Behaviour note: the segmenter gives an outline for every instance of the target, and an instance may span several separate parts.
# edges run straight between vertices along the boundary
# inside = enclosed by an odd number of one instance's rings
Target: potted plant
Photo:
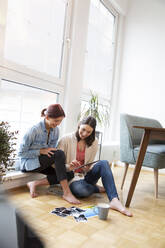
[[[2,121],[1,123],[0,121],[0,183],[2,183],[2,179],[4,175],[5,175],[7,170],[11,170],[14,163],[15,158],[16,154],[15,152],[16,152],[15,146],[16,146],[15,140],[17,139],[16,135],[18,134],[18,131],[11,132],[9,123],[7,122]]]
[[[109,126],[110,122],[110,106],[108,105],[104,105],[99,103],[98,94],[96,94],[91,91],[91,97],[89,101],[84,106],[78,117],[78,120],[80,120],[90,115],[94,117],[99,125],[97,126],[104,127]],[[99,142],[99,160],[101,155],[102,139],[102,132],[101,132],[97,130],[96,133],[96,137],[98,138]]]
[[[78,120],[80,120],[89,115],[93,116],[96,120],[99,125],[99,126],[104,127],[109,126],[110,109],[109,105],[104,105],[99,103],[98,94],[96,94],[91,91],[91,97],[89,101],[84,106],[78,117]]]

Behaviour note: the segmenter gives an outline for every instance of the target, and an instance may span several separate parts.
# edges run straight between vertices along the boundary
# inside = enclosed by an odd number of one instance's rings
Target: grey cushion
[[[165,145],[163,144],[150,144],[152,145],[148,145],[147,150],[148,153],[160,154],[164,156],[165,156]],[[134,148],[134,151],[139,151],[140,147],[139,145],[138,147]]]
[[[146,154],[143,162],[143,166],[152,168],[156,168],[160,169],[165,168],[165,145],[159,144],[151,144],[153,145],[148,145]],[[135,160],[137,160],[138,155],[140,147],[139,145],[138,147],[134,148],[134,152]]]

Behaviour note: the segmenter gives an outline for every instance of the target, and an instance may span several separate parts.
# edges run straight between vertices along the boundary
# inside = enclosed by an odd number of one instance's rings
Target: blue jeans
[[[99,190],[97,186],[96,185],[97,181],[101,178],[102,182],[108,197],[110,201],[114,198],[118,198],[118,196],[115,184],[113,175],[111,169],[107,160],[100,160],[100,161],[96,163],[90,171],[86,174],[85,178],[78,181],[75,181],[70,184],[70,188],[72,192],[75,196],[80,198],[87,197],[93,194],[94,193],[99,193]]]

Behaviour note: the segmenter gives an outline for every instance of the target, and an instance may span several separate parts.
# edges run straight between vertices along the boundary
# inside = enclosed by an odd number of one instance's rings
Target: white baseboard
[[[115,165],[122,167],[124,167],[124,163],[120,161],[115,161]],[[140,170],[147,171],[153,172],[153,168],[146,167],[142,167],[142,169]],[[165,172],[165,169],[159,169],[159,174],[163,174],[164,176]],[[136,165],[129,164],[129,168],[134,168],[135,166]]]

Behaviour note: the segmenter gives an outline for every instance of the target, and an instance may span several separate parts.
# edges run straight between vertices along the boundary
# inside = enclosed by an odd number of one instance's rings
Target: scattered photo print
[[[74,219],[78,222],[87,222],[87,218],[82,214],[78,215],[80,216],[74,216]]]
[[[51,213],[61,217],[73,216],[76,221],[79,222],[86,222],[87,220],[87,218],[92,217],[98,215],[98,212],[97,214],[95,206],[90,206],[84,207],[84,209],[79,208],[74,206],[73,206],[69,208],[62,207],[58,208],[55,208],[55,209],[51,211]]]
[[[82,212],[86,212],[85,211],[84,209],[81,209],[77,207],[72,206],[71,209],[76,211],[80,213]]]
[[[72,215],[72,210],[71,212],[70,208],[60,207],[62,208],[56,208],[52,211],[51,212],[52,214],[56,214],[58,216],[64,217]]]
[[[68,216],[72,215],[72,211],[71,210],[67,208],[68,209],[63,210],[62,213],[67,215]]]
[[[56,211],[61,212],[66,209],[65,207],[61,207],[59,208],[55,208]]]
[[[53,211],[51,213],[61,217],[67,217],[67,215],[62,213],[63,212]]]
[[[98,210],[96,206],[92,205],[90,206],[84,207],[85,213],[84,214],[86,218],[88,218],[93,217],[98,215]]]
[[[70,208],[72,213],[71,215],[75,217],[79,216],[81,213],[85,212],[85,210],[75,207],[72,207]]]

